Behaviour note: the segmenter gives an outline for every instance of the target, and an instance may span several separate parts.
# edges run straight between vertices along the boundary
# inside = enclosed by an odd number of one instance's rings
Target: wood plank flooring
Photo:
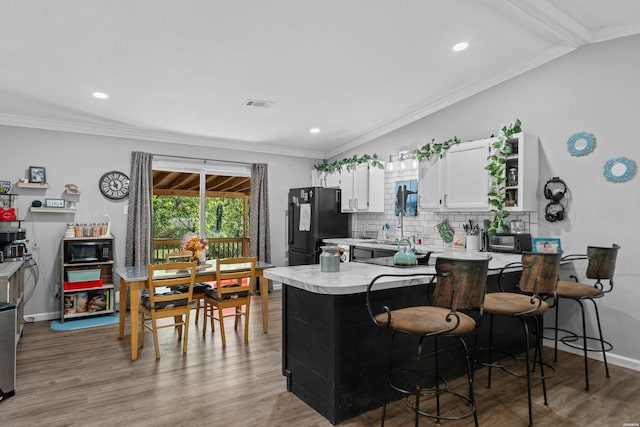
[[[137,361],[131,362],[128,336],[123,340],[117,339],[118,325],[113,325],[68,332],[51,332],[48,321],[25,325],[24,334],[18,346],[16,395],[0,403],[0,426],[273,426],[322,427],[332,425],[286,389],[285,380],[281,373],[281,290],[269,294],[270,317],[269,334],[263,334],[261,328],[261,305],[257,297],[252,304],[249,342],[243,342],[241,326],[236,333],[230,319],[227,324],[227,346],[223,349],[217,327],[213,335],[209,329],[204,339],[200,328],[191,325],[188,354],[183,356],[173,327],[160,330],[161,359],[156,361],[150,332]],[[549,407],[543,406],[540,382],[534,380],[534,422],[539,426],[622,426],[626,423],[640,423],[640,405],[636,402],[640,392],[640,373],[610,365],[611,378],[605,378],[602,363],[591,360],[591,392],[584,391],[582,358],[562,352],[556,377],[548,381]],[[476,375],[476,392],[480,424],[487,426],[527,426],[526,382],[498,371],[494,372],[492,389],[486,389],[486,369]],[[387,426],[412,426],[412,414],[401,400],[388,406]],[[381,410],[377,409],[341,424],[346,427],[379,425]],[[457,422],[443,421],[444,426],[473,426],[472,417]],[[436,425],[431,419],[421,418],[421,426]],[[457,379],[452,385],[465,386]],[[552,353],[545,349],[547,360]]]

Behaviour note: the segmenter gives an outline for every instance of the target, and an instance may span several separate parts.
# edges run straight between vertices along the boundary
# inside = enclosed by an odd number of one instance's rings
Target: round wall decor
[[[626,157],[618,157],[609,160],[605,163],[604,170],[604,176],[608,181],[616,183],[625,182],[631,179],[635,175],[636,169],[636,162]]]
[[[595,139],[593,135],[589,133],[583,132],[572,134],[567,143],[569,153],[573,156],[582,156],[586,155],[590,153],[594,150],[595,146]],[[584,140],[585,142],[581,141]]]
[[[103,174],[99,181],[99,188],[102,194],[106,197],[113,200],[120,200],[126,198],[129,193],[129,180],[128,176],[121,172],[117,171],[111,171]]]

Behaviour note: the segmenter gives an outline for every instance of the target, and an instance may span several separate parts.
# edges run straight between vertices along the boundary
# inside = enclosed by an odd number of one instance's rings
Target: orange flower
[[[194,252],[198,252],[206,249],[208,245],[208,243],[206,239],[195,236],[192,236],[185,244],[183,249],[188,250]]]

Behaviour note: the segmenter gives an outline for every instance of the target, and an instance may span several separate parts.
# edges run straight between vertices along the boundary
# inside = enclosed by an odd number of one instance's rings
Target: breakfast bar
[[[396,274],[434,273],[433,260],[438,256],[461,258],[487,257],[488,253],[446,250],[434,255],[428,265],[409,268],[396,268],[357,262],[341,263],[339,272],[321,272],[318,264],[276,268],[264,271],[265,278],[283,283],[283,353],[282,368],[287,380],[287,389],[335,424],[381,406],[385,390],[384,383],[388,366],[388,329],[375,327],[369,317],[365,304],[366,289],[372,279],[381,274]],[[429,276],[417,277],[386,277],[377,282],[372,297],[372,308],[381,312],[383,303],[392,306],[407,306],[427,303]],[[522,350],[520,324],[496,320],[494,324],[494,343],[514,353]],[[508,263],[520,260],[520,256],[513,254],[491,254],[490,269],[487,285],[487,292],[497,291],[497,272]],[[464,366],[454,363],[446,355],[455,348],[442,341],[439,348],[441,371],[450,379],[464,374]],[[514,269],[504,277],[511,287],[517,283],[521,271]],[[479,330],[479,346],[487,342],[488,324]],[[408,361],[415,347],[409,341],[400,344],[406,351]]]

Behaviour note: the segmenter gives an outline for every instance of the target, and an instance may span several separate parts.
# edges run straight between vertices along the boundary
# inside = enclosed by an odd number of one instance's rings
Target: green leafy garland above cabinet
[[[314,165],[314,169],[320,172],[333,172],[341,170],[343,167],[352,168],[362,163],[371,162],[371,165],[380,169],[384,169],[384,166],[379,159],[377,153],[372,155],[366,154],[360,157],[356,155],[350,158],[346,158],[341,160],[336,160],[330,163],[325,159],[320,164]]]
[[[426,159],[430,159],[431,156],[440,154],[444,151],[461,142],[455,135],[454,137],[448,140],[441,143],[435,142],[435,139],[421,147],[412,151],[413,156],[419,161]]]

